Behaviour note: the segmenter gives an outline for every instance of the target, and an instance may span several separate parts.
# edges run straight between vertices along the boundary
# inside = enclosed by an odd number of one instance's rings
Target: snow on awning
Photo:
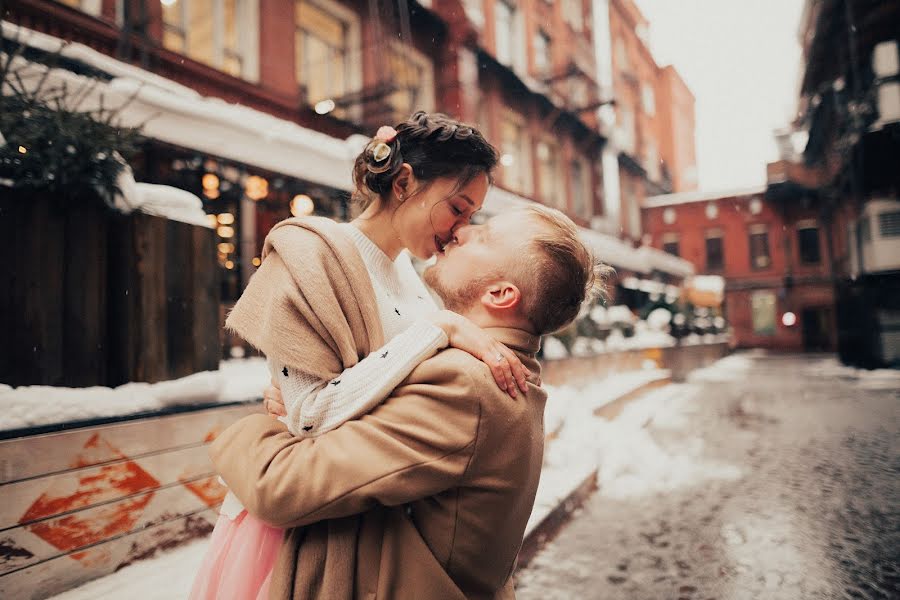
[[[61,55],[109,75],[111,80],[98,82],[62,69],[54,69],[50,78],[75,84],[95,83],[96,88],[82,106],[86,109],[96,107],[102,95],[106,107],[122,106],[130,97],[134,98],[121,115],[122,125],[133,126],[146,122],[143,131],[146,136],[165,142],[342,190],[352,190],[352,162],[368,140],[362,136],[352,136],[346,140],[341,140],[243,105],[229,103],[217,98],[205,97],[189,88],[129,64],[119,61],[78,43],[66,43],[54,37],[3,21],[3,37],[17,39],[34,48],[53,53],[64,47]],[[33,62],[30,67],[39,73],[47,67]]]
[[[643,246],[637,250],[645,259],[649,265],[650,269],[666,273],[682,278],[689,277],[695,273],[695,268],[693,264],[688,261],[670,254],[661,250],[648,246]]]
[[[648,273],[651,269],[645,258],[641,256],[636,249],[616,238],[587,228],[579,228],[582,240],[590,247],[600,261],[620,269],[626,269],[642,273]],[[527,207],[536,203],[535,202],[508,191],[493,186],[488,193],[483,210],[488,215],[497,215],[513,209]]]

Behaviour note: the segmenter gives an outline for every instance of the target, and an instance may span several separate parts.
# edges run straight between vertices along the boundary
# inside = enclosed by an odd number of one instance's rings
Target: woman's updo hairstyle
[[[448,177],[457,179],[456,191],[464,187],[478,175],[483,173],[490,177],[498,161],[497,151],[477,129],[440,113],[428,113],[421,111],[395,127],[396,135],[391,141],[373,139],[356,159],[353,172],[355,188],[354,199],[365,208],[377,197],[389,198],[393,180],[405,162],[410,165],[416,178],[423,184],[417,191],[421,191],[437,178]],[[390,150],[388,157],[383,159],[385,143]]]

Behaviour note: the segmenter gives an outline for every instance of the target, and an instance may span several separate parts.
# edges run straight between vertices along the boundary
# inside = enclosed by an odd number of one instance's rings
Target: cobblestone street
[[[679,403],[680,419],[650,420],[645,427],[656,445],[679,460],[701,463],[695,472],[702,474],[707,464],[733,471],[730,477],[700,477],[663,491],[651,488],[645,493],[619,493],[604,484],[601,464],[601,487],[547,547],[518,575],[517,587],[520,600],[565,598],[638,599],[711,599],[900,598],[900,435],[900,390],[870,389],[836,369],[822,373],[823,357],[749,354],[747,371],[728,377],[693,378],[687,383],[670,386],[673,402]]]

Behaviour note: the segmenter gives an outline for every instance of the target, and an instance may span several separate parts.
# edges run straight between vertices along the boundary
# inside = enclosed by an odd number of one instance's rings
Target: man
[[[511,577],[539,481],[543,451],[543,414],[546,395],[534,374],[525,397],[511,398],[496,385],[488,367],[468,353],[450,348],[421,363],[385,402],[368,414],[314,439],[295,439],[281,423],[262,415],[247,417],[224,432],[210,448],[215,467],[249,512],[276,526],[289,529],[273,575],[271,598],[348,598],[423,599],[508,598],[514,596]],[[575,224],[556,210],[537,208],[511,212],[486,224],[461,228],[456,239],[424,277],[449,309],[467,317],[513,350],[532,374],[541,369],[534,357],[542,335],[571,323],[585,299],[599,283],[592,256],[579,240]]]

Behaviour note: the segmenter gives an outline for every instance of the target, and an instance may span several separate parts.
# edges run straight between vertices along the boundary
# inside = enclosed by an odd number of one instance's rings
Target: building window
[[[705,245],[706,253],[706,267],[708,271],[718,271],[724,269],[724,259],[723,234],[721,230],[711,230],[706,233]]]
[[[484,21],[483,0],[463,0],[463,7],[470,21],[480,29],[484,26]]]
[[[78,9],[86,13],[94,16],[98,16],[101,14],[102,4],[102,0],[59,0],[64,4],[73,8]]]
[[[641,88],[642,106],[645,113],[650,116],[655,116],[655,96],[653,88],[647,84],[643,84]]]
[[[677,234],[664,234],[662,241],[662,250],[667,253],[676,257],[680,256],[679,239]]]
[[[774,293],[770,291],[760,291],[751,293],[751,306],[753,326],[754,333],[758,335],[774,335],[776,332],[776,297]]]
[[[351,12],[330,2],[315,2],[308,0],[298,0],[295,5],[295,65],[297,80],[304,88],[306,104],[317,107],[318,112],[329,112],[334,109],[334,114],[340,118],[346,118],[346,108],[340,107],[321,111],[317,106],[322,102],[342,97],[352,89],[354,76],[351,53],[360,26]]]
[[[759,269],[768,268],[771,264],[771,259],[769,250],[768,229],[763,225],[751,226],[749,237],[751,264],[752,268]]]
[[[562,0],[562,14],[564,19],[577,31],[581,31],[584,27],[584,23],[581,0]]]
[[[658,182],[661,176],[660,169],[660,162],[657,148],[654,141],[648,139],[645,145],[645,166],[648,176],[651,181]]]
[[[170,4],[163,3],[163,47],[179,53],[235,76],[250,77],[246,62],[251,51],[252,37],[257,30],[247,24],[256,21],[248,15],[252,5],[249,0],[179,0]]]
[[[561,185],[560,170],[560,151],[558,146],[552,142],[542,141],[537,146],[537,155],[539,166],[540,188],[541,197],[545,204],[556,207],[562,210],[566,210],[566,201],[564,192]]]
[[[503,181],[512,190],[527,194],[531,192],[531,167],[529,163],[530,151],[523,122],[517,116],[507,115],[501,123],[501,142],[502,146],[501,165],[503,169]]]
[[[623,108],[617,111],[617,117],[619,125],[618,131],[619,137],[619,147],[628,154],[633,154],[635,149],[636,140],[635,117],[634,112],[627,108]]]
[[[615,59],[620,71],[628,71],[630,68],[630,64],[625,41],[623,37],[617,37],[615,41]]]
[[[572,207],[575,214],[580,217],[587,219],[591,217],[590,189],[589,178],[589,171],[582,159],[576,158],[571,164]]]
[[[798,229],[798,243],[801,262],[805,264],[819,264],[821,259],[820,253],[819,230],[816,226],[805,226]]]
[[[433,65],[427,57],[417,50],[399,42],[393,42],[388,50],[389,66],[391,74],[390,79],[395,89],[387,98],[388,102],[393,110],[392,122],[398,122],[405,120],[413,113],[419,110],[430,111],[434,109],[434,74]]]
[[[552,63],[551,52],[551,41],[549,36],[542,31],[538,31],[535,36],[534,45],[534,59],[535,71],[538,76],[543,77],[548,76],[551,70]]]
[[[517,66],[520,50],[522,46],[519,42],[520,38],[518,18],[516,6],[508,0],[499,0],[495,5],[495,33],[496,57],[499,62],[510,67]]]

